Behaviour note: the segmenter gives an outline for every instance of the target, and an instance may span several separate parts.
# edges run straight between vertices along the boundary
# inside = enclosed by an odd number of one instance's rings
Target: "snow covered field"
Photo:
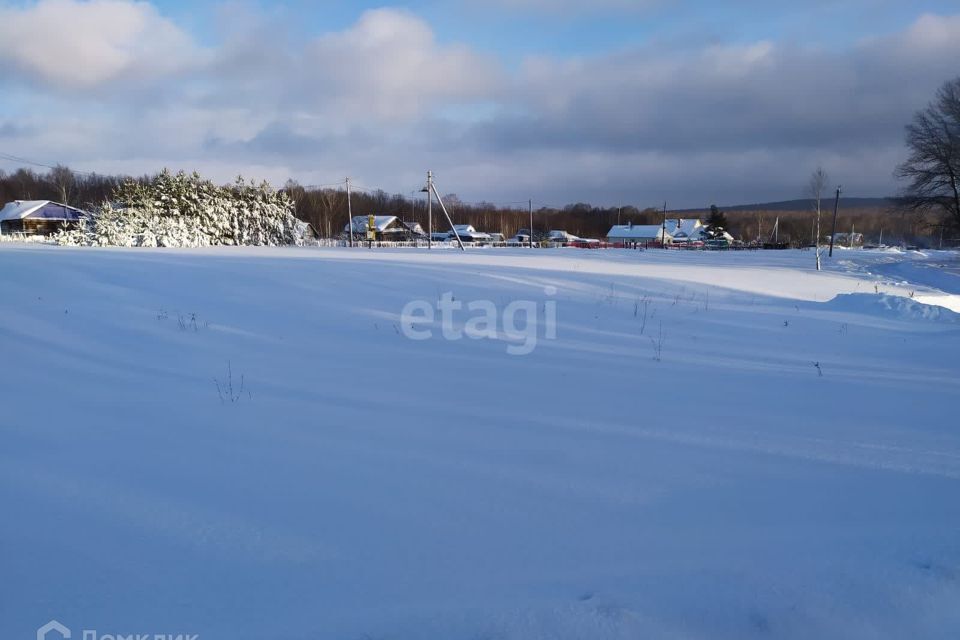
[[[715,253],[552,250],[455,251],[310,249],[107,250],[4,244],[0,253],[0,639],[29,640],[52,618],[80,634],[198,634],[201,640],[640,638],[957,638],[960,627],[960,315],[960,281],[955,254],[841,251],[817,274],[809,251]],[[418,326],[433,337],[413,341],[399,315],[412,300],[434,307],[447,291],[454,302],[491,301],[502,322],[511,301],[536,303],[533,334],[447,341],[440,324]],[[537,341],[529,356],[506,353],[533,335]],[[556,339],[543,326],[553,302],[557,311]],[[465,308],[454,317],[456,331],[473,317]]]

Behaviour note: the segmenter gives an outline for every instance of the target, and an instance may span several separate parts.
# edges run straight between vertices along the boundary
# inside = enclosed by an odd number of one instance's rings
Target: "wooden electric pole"
[[[428,231],[428,249],[432,249],[432,175],[432,171],[427,171],[427,186],[423,189],[427,194]]]
[[[350,183],[350,179],[348,176],[345,180],[346,186],[346,191],[348,203],[348,218],[349,240],[349,246],[353,247],[354,244],[353,239],[354,233],[352,217],[351,194]]]
[[[666,218],[667,202],[665,201],[663,207],[661,237],[661,248],[666,249],[665,236],[665,222]]]
[[[533,220],[532,199],[528,200],[529,216],[530,227],[529,230],[529,247],[533,249]]]
[[[841,186],[838,185],[836,191],[835,204],[831,236],[828,257],[832,257],[835,237],[836,233],[837,218],[838,212],[839,199],[841,192]]]

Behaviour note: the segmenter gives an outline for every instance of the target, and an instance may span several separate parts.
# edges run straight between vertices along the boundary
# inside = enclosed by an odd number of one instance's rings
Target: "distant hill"
[[[809,211],[813,209],[815,204],[813,199],[797,199],[792,200],[764,203],[718,206],[723,212],[767,211]],[[891,207],[894,203],[893,198],[850,198],[841,196],[840,209],[885,209]],[[821,200],[821,209],[831,209],[833,205],[833,196]],[[680,210],[676,213],[689,213],[709,211],[709,206],[700,208]]]

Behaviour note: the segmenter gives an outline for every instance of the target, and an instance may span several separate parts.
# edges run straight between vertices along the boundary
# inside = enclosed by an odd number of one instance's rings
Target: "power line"
[[[0,152],[0,159],[41,167],[49,169],[55,169],[59,166],[67,166],[65,165],[53,165],[28,159],[3,152]],[[96,172],[90,172],[72,169],[70,169],[72,173],[91,176],[96,174]]]
[[[306,190],[313,190],[317,189],[326,188],[345,185],[345,180],[340,180],[342,181],[332,183],[322,184],[300,185],[296,185]]]

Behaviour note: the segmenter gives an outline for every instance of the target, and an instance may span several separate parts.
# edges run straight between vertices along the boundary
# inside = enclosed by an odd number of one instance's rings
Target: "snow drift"
[[[960,315],[940,304],[928,304],[916,299],[899,295],[859,293],[840,294],[827,303],[828,307],[834,310],[886,317],[893,317],[902,319],[949,323],[955,323],[960,322]]]

